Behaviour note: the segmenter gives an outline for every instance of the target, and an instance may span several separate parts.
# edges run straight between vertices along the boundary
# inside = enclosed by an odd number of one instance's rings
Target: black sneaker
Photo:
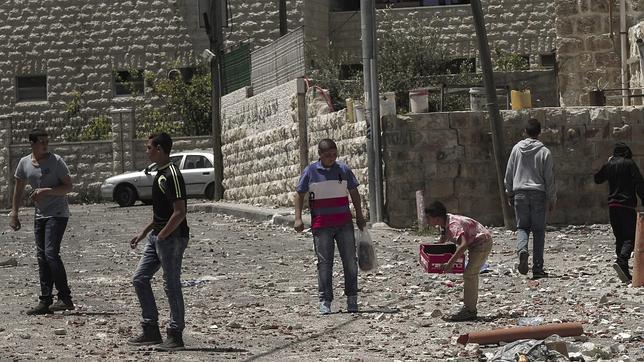
[[[128,345],[139,346],[159,344],[163,342],[159,328],[156,324],[153,326],[143,326],[143,332],[139,335],[128,340]]]
[[[614,270],[616,271],[619,278],[623,283],[627,284],[631,282],[632,278],[629,273],[624,271],[618,263],[614,263],[613,266]]]
[[[167,331],[167,336],[166,340],[154,348],[161,351],[172,351],[181,350],[185,348],[184,343],[182,337],[182,331],[175,330],[168,328]]]
[[[533,279],[549,278],[549,274],[546,272],[542,270],[540,271],[533,271]]]
[[[528,263],[529,253],[524,250],[519,253],[519,264],[518,269],[519,273],[523,274],[523,275],[527,274],[529,269]]]
[[[49,304],[41,301],[37,306],[31,309],[26,312],[27,315],[38,315],[53,314],[53,311],[49,308]]]
[[[62,300],[64,299],[59,299],[48,308],[53,312],[56,311],[74,310],[75,306],[71,299]]]

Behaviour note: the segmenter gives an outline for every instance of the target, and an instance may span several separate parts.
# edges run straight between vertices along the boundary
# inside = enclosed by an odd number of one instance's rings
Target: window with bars
[[[376,6],[378,8],[391,7],[395,8],[406,7],[435,6],[455,5],[459,5],[470,4],[470,0],[405,0],[375,0]]]

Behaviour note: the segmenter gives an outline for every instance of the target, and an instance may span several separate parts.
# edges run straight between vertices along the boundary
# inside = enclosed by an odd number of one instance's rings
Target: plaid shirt
[[[465,216],[451,214],[447,214],[446,226],[441,237],[442,242],[450,241],[448,242],[458,243],[459,238],[461,237],[466,246],[469,247],[477,246],[487,242],[492,242],[492,238],[490,232],[481,224],[475,220]]]

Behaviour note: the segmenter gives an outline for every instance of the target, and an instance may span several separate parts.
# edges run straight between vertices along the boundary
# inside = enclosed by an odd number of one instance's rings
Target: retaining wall
[[[502,225],[503,221],[496,180],[489,120],[487,112],[420,113],[385,117],[383,138],[386,186],[386,210],[391,226],[410,226],[416,222],[415,191],[424,190],[426,200],[436,199],[444,202],[450,211],[467,215],[487,224]],[[593,173],[612,153],[613,144],[620,139],[630,145],[641,170],[644,165],[644,107],[574,107],[570,108],[547,108],[519,111],[503,111],[506,158],[515,143],[521,140],[526,121],[533,116],[542,122],[542,140],[551,151],[554,158],[558,201],[556,209],[549,217],[549,222],[572,224],[606,223],[608,219],[606,200],[608,191],[608,185],[594,185]]]

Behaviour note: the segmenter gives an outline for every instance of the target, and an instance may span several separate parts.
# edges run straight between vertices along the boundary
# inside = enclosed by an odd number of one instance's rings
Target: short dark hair
[[[155,146],[160,146],[162,149],[166,154],[170,154],[172,147],[173,143],[172,139],[167,133],[163,132],[162,132],[158,134],[153,134],[149,136],[149,140],[152,140],[152,144]]]
[[[318,150],[320,151],[324,151],[332,149],[337,149],[337,145],[336,144],[332,139],[326,138],[320,141],[318,145]]]
[[[38,141],[38,137],[48,137],[48,133],[44,130],[39,128],[35,128],[30,131],[28,138],[30,143],[35,143]]]
[[[446,218],[447,216],[447,211],[445,206],[439,201],[433,201],[429,206],[425,207],[424,211],[426,216],[435,217],[441,217]]]
[[[540,122],[536,119],[533,118],[528,120],[527,125],[525,129],[526,134],[531,137],[538,137],[541,132],[541,126]]]

